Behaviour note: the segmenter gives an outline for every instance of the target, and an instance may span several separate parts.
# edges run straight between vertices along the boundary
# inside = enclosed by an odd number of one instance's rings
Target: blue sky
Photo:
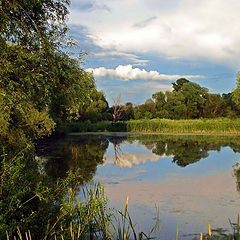
[[[136,104],[142,103],[151,96],[154,92],[171,90],[171,83],[181,77],[185,77],[206,87],[212,92],[219,93],[232,91],[235,86],[236,74],[240,68],[240,17],[239,13],[240,5],[240,0],[168,0],[72,0],[68,23],[70,30],[70,35],[77,40],[78,45],[72,49],[73,54],[82,51],[88,53],[82,67],[94,74],[98,89],[104,91],[108,101],[111,103],[113,98],[120,94],[123,102],[131,101]]]

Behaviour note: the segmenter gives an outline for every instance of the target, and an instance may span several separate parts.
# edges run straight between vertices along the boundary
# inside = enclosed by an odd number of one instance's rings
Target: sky
[[[110,103],[120,94],[122,103],[129,102],[140,104],[151,98],[152,94],[159,91],[171,91],[173,82],[182,76],[207,88],[213,93],[227,93],[234,89],[236,82],[236,75],[240,68],[240,16],[239,12],[240,6],[240,0],[107,0],[71,0],[68,23],[71,38],[73,38],[77,45],[71,49],[71,54],[75,55],[81,52],[87,53],[82,64],[83,69],[93,73],[98,89],[103,90],[107,99]]]

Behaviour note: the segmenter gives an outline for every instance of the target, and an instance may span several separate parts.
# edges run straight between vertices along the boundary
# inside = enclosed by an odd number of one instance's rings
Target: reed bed
[[[194,134],[229,134],[233,135],[240,134],[240,119],[232,120],[234,119],[229,119],[223,118],[225,119],[205,119],[183,120],[176,120],[162,119],[140,120],[127,121],[127,130],[130,132],[152,132],[152,133],[156,132],[163,133]]]
[[[113,124],[111,122],[107,121],[95,123],[92,123],[88,121],[86,122],[75,123],[68,126],[67,131],[70,132],[96,132],[100,131],[121,132],[147,133],[153,133],[176,134],[208,134],[212,135],[216,134],[227,135],[240,135],[240,119],[216,118],[218,119],[195,119],[181,120],[159,119],[152,119],[132,120],[120,122]]]
[[[62,207],[62,211],[56,222],[51,225],[47,225],[45,234],[43,238],[36,237],[36,233],[32,234],[30,229],[25,230],[21,228],[21,224],[16,226],[16,230],[10,234],[6,231],[6,239],[23,240],[105,240],[141,240],[160,239],[155,233],[156,226],[153,226],[149,234],[142,232],[137,232],[134,224],[128,210],[129,199],[127,197],[123,208],[119,210],[109,209],[103,186],[99,184],[94,184],[93,186],[82,188],[82,199],[76,201],[75,195],[70,187],[67,202],[63,203]],[[200,240],[240,240],[240,219],[238,214],[236,223],[233,223],[229,218],[229,222],[232,228],[232,233],[226,233],[222,228],[213,229],[210,223],[206,226],[206,233],[201,232],[193,235],[193,239]],[[186,239],[181,233],[181,227],[176,224],[176,240]],[[155,224],[158,225],[159,221]]]
[[[99,184],[95,184],[88,187],[84,187],[81,189],[82,195],[82,199],[78,200],[70,187],[67,196],[68,200],[62,204],[60,213],[56,221],[49,226],[50,219],[46,226],[46,230],[43,237],[39,239],[37,232],[33,233],[30,229],[23,229],[20,222],[16,229],[10,233],[6,231],[6,239],[9,240],[64,240],[135,240],[147,240],[154,239],[142,232],[136,232],[135,227],[128,211],[128,196],[123,209],[117,210],[109,208],[107,203],[107,199],[105,195],[103,186]]]

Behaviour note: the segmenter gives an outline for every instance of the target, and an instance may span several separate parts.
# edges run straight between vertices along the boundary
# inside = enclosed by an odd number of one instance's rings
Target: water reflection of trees
[[[184,167],[192,163],[194,163],[208,156],[208,151],[207,144],[196,142],[198,141],[188,141],[190,140],[180,141],[171,140],[165,141],[166,140],[159,142],[158,141],[152,149],[152,152],[156,154],[161,156],[164,155],[169,156],[173,156],[173,162],[177,164],[179,166]]]
[[[70,170],[78,169],[83,180],[87,181],[93,178],[98,164],[102,164],[104,156],[110,142],[113,147],[114,156],[115,160],[115,164],[121,163],[123,167],[122,161],[125,156],[120,146],[125,142],[132,143],[138,141],[154,154],[160,156],[168,156],[172,157],[172,162],[177,164],[178,166],[185,167],[209,156],[209,151],[220,151],[222,147],[230,147],[235,152],[240,152],[240,140],[237,138],[202,136],[153,136],[149,135],[143,136],[125,136],[102,135],[97,136],[91,135],[86,136],[76,136],[52,141],[39,145],[41,146],[38,150],[38,155],[46,159],[45,170],[47,175],[54,179],[59,177],[64,178],[67,172]],[[235,176],[237,177],[240,170],[235,168]]]
[[[67,138],[61,139],[46,143],[40,145],[37,152],[38,156],[44,157],[48,160],[46,162],[45,169],[46,173],[53,178],[64,177],[69,170],[75,171],[74,170],[78,169],[79,173],[84,181],[88,181],[92,179],[96,171],[98,165],[103,163],[104,155],[108,146],[108,142],[107,139],[88,136],[80,136],[82,137]]]
[[[216,138],[207,136],[192,137],[184,136],[180,137],[168,136],[164,136],[158,137],[153,140],[154,137],[148,137],[141,139],[141,143],[154,153],[160,156],[172,156],[173,162],[182,167],[186,167],[188,165],[196,162],[207,157],[209,151],[220,151],[221,147],[229,147],[235,152],[240,152],[240,143],[237,138],[232,138],[231,140],[227,138],[221,137]]]
[[[161,136],[154,140],[152,140],[153,136],[149,136],[141,139],[141,143],[154,153],[160,156],[172,156],[172,161],[178,165],[178,166],[185,167],[190,164],[194,163],[209,156],[209,151],[220,151],[222,147],[229,147],[236,153],[240,153],[240,142],[238,137],[214,137],[208,136],[190,137],[186,136],[176,137]],[[240,164],[238,163],[233,166],[233,172],[236,179],[236,183],[237,191],[240,192]]]

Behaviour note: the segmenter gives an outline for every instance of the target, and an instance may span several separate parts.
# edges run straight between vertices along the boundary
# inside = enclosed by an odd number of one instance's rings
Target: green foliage
[[[82,106],[81,111],[81,115],[80,119],[83,120],[88,120],[92,122],[95,122],[103,120],[107,118],[107,113],[109,106],[108,108],[108,103],[102,91],[98,91],[94,88],[91,89],[90,94],[91,101],[89,101],[89,103]]]
[[[238,73],[237,76],[236,83],[236,87],[233,92],[232,95],[232,99],[234,103],[235,103],[239,110],[240,108],[240,73]]]
[[[6,147],[10,146],[14,148],[17,142],[19,149],[29,142],[51,134],[54,129],[62,127],[68,122],[79,119],[85,119],[90,118],[96,121],[103,119],[101,115],[107,108],[107,102],[102,92],[98,92],[92,75],[87,73],[79,67],[79,61],[71,58],[59,48],[67,45],[66,38],[66,28],[65,21],[68,10],[68,0],[60,0],[54,1],[50,0],[36,1],[31,0],[27,1],[18,0],[18,1],[4,1],[0,2],[0,16],[1,20],[0,27],[1,31],[0,52],[0,63],[1,67],[0,72],[0,126],[2,130],[0,133],[0,144]]]
[[[68,8],[69,0],[44,0],[40,1],[32,0],[24,1],[26,0],[18,0],[14,1],[2,0],[0,3],[0,19],[1,17],[0,25],[1,33],[0,42],[6,42],[6,41],[20,44],[29,48],[39,49],[40,48],[46,48],[49,50],[56,47],[61,42],[61,38],[65,37],[66,30],[66,26],[65,22],[68,12]]]
[[[173,87],[174,91],[178,91],[182,88],[185,83],[189,83],[190,81],[184,78],[179,78],[181,79],[176,80],[176,83],[173,83]]]
[[[223,97],[221,95],[217,94],[210,94],[210,93],[206,95],[206,100],[204,103],[203,109],[203,113],[204,117],[213,118],[216,116],[224,116],[227,106],[226,102],[225,102]]]

